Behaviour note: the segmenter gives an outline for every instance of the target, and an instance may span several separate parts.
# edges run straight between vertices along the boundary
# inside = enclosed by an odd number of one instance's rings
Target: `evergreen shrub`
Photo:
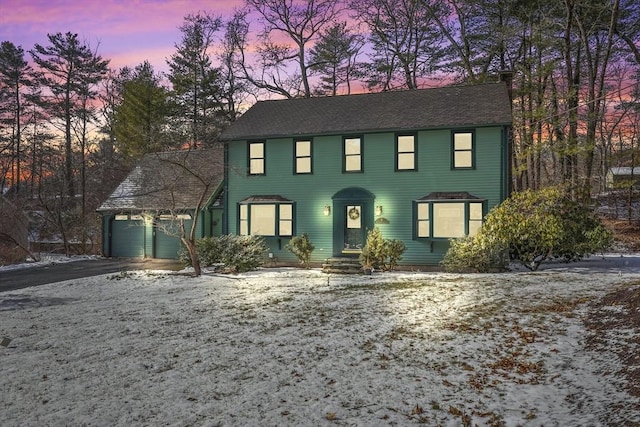
[[[300,236],[294,236],[285,248],[296,256],[301,264],[306,268],[309,268],[309,265],[312,253],[315,248],[308,237],[307,233],[304,233]]]
[[[483,272],[506,268],[509,261],[518,262],[534,272],[543,262],[554,259],[568,262],[577,261],[589,255],[606,250],[611,245],[612,234],[602,223],[590,207],[571,198],[567,190],[561,187],[549,187],[537,191],[529,190],[515,193],[488,213],[482,226],[475,236],[453,240],[450,247],[441,264],[449,271],[471,270]]]
[[[251,236],[221,235],[223,236],[207,237],[196,240],[196,249],[201,262],[201,267],[209,267],[218,265],[222,265],[222,270],[226,272],[244,272],[253,270],[263,265],[266,254],[268,250],[263,238],[259,236]],[[191,261],[186,250],[180,250],[179,259],[186,265],[191,265]]]

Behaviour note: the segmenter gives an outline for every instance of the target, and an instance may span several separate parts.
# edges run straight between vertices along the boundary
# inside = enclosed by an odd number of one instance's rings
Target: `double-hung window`
[[[416,136],[411,134],[406,135],[396,135],[396,171],[413,171],[417,170],[416,163]]]
[[[266,171],[265,162],[265,142],[261,141],[255,142],[248,142],[248,175],[265,175]]]
[[[483,223],[486,201],[465,193],[431,193],[431,194],[415,201],[414,206],[414,237],[419,238],[440,238],[444,239],[475,235]]]
[[[452,169],[473,169],[475,166],[475,136],[473,131],[454,131],[452,135]]]
[[[298,140],[294,141],[294,151],[295,155],[294,164],[294,174],[312,174],[312,141],[308,139],[305,140]]]
[[[343,152],[344,156],[343,161],[343,172],[363,172],[362,139],[361,137],[345,137],[343,140]]]
[[[253,197],[244,201],[239,204],[239,234],[244,235],[277,236],[289,237],[293,235],[294,207],[293,202],[283,198],[274,198],[270,196],[262,199],[258,197]]]

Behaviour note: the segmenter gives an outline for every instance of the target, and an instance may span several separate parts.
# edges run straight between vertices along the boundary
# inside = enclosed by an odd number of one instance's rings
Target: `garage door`
[[[112,221],[111,244],[111,256],[116,257],[144,257],[144,220],[116,219]]]
[[[163,219],[157,221],[155,230],[154,247],[154,257],[162,259],[177,259],[181,244],[179,236],[180,234],[179,221],[175,220],[161,220]],[[185,227],[188,233],[191,226],[191,220],[185,220]]]

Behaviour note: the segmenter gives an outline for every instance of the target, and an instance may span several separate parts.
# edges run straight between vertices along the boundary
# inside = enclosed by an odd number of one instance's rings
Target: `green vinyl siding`
[[[334,215],[341,214],[334,208],[332,197],[345,188],[357,187],[372,193],[375,198],[370,208],[372,217],[374,206],[382,206],[383,214],[379,217],[373,217],[385,238],[402,240],[408,247],[401,263],[420,265],[438,263],[449,246],[447,240],[413,239],[413,201],[432,192],[467,192],[486,201],[488,210],[500,202],[506,194],[505,186],[506,174],[503,163],[506,157],[503,127],[475,127],[475,169],[451,170],[451,129],[411,131],[415,134],[416,172],[396,171],[396,132],[362,133],[363,173],[343,173],[343,138],[350,135],[319,136],[315,135],[299,136],[313,138],[313,175],[294,174],[293,138],[267,139],[265,145],[268,175],[264,176],[247,176],[243,172],[247,160],[246,141],[228,142],[227,207],[227,233],[238,234],[237,204],[242,200],[255,195],[278,195],[296,203],[295,220],[297,234],[307,233],[315,247],[311,261],[319,262],[333,255]],[[290,238],[265,238],[271,252],[281,261],[296,261],[294,256],[284,249]],[[326,205],[332,207],[329,217],[322,214]]]

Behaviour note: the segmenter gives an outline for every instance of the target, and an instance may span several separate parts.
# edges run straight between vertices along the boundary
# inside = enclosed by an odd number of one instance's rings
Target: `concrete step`
[[[326,273],[339,274],[361,274],[363,273],[360,262],[357,258],[331,258],[326,260],[322,265],[322,271]]]

